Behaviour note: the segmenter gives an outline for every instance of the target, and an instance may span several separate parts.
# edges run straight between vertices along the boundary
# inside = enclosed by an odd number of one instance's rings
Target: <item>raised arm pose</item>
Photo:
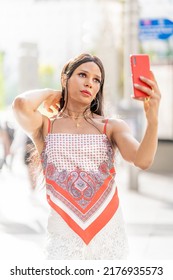
[[[153,162],[157,147],[158,112],[160,99],[160,94],[157,83],[152,73],[152,80],[141,77],[145,84],[151,86],[152,90],[145,86],[136,85],[140,90],[147,93],[149,97],[144,106],[147,122],[146,130],[143,138],[140,143],[133,137],[127,124],[121,119],[106,119],[103,112],[103,88],[105,76],[103,65],[98,57],[87,54],[82,54],[67,63],[63,68],[61,77],[62,91],[48,89],[28,91],[23,93],[16,97],[13,103],[13,108],[18,122],[32,139],[40,155],[46,183],[47,199],[51,209],[48,221],[48,236],[46,249],[47,259],[123,259],[127,257],[128,246],[115,178],[115,151],[119,150],[123,158],[127,161],[142,169],[148,169]],[[37,108],[43,103],[48,112],[52,112],[53,108],[58,110],[58,114],[51,119],[41,114]]]

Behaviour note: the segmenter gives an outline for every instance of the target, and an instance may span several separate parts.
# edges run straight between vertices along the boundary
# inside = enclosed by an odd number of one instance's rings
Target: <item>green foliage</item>
[[[54,66],[49,64],[43,64],[39,66],[39,82],[40,86],[44,88],[44,87],[47,88],[56,88],[58,85],[58,81],[56,76],[56,72]]]

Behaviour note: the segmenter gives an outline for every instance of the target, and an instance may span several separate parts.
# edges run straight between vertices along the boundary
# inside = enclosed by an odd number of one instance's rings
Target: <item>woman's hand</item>
[[[134,85],[135,87],[148,95],[149,96],[144,99],[144,108],[146,115],[146,117],[149,123],[157,123],[158,121],[158,114],[161,95],[157,82],[152,71],[150,71],[151,75],[151,79],[146,78],[144,77],[140,77],[141,81],[145,83],[150,86],[150,88],[136,84]]]
[[[50,90],[50,94],[46,100],[44,100],[43,105],[46,110],[51,113],[53,113],[55,109],[56,110],[59,110],[60,98],[61,100],[62,92],[58,90],[56,90],[48,89],[49,92]]]

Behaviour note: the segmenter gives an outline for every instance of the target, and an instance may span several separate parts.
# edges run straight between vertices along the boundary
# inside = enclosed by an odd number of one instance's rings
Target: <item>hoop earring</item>
[[[95,110],[91,112],[96,112],[99,108],[99,99],[95,98],[93,101],[95,102],[92,104],[91,103],[91,108],[95,107],[96,106]]]

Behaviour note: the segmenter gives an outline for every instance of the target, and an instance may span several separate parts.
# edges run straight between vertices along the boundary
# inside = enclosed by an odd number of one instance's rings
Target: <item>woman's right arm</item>
[[[51,107],[50,109],[51,104],[55,108],[57,109],[57,104],[59,103],[61,96],[61,92],[57,90],[47,89],[37,89],[39,90],[35,90],[27,91],[17,96],[14,101],[12,105],[14,112],[16,118],[21,127],[29,134],[33,136],[37,134],[39,130],[43,127],[44,118],[42,114],[38,111],[38,107],[43,103],[44,103],[46,109],[50,112],[51,112]]]

